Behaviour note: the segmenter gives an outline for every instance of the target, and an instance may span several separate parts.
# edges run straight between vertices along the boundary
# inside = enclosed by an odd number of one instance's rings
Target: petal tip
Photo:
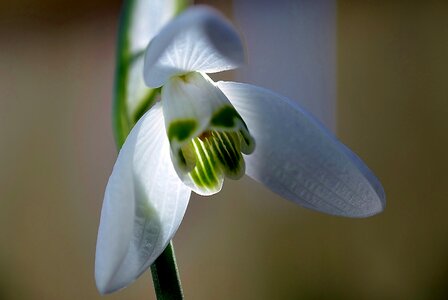
[[[110,294],[120,289],[129,284],[132,280],[128,282],[128,283],[124,285],[120,285],[115,282],[116,276],[116,269],[117,269],[115,261],[107,261],[108,256],[101,252],[102,248],[97,245],[97,248],[95,262],[95,268],[94,273],[95,281],[98,292],[102,295]]]
[[[106,263],[97,258],[95,264],[95,281],[98,292],[102,295],[105,295],[113,293],[125,288],[132,283],[147,269],[143,267],[143,271],[139,272],[132,270],[124,268],[120,265],[117,270],[114,267],[113,271],[104,264]],[[125,264],[131,265],[129,259],[121,262]]]
[[[363,204],[353,210],[346,212],[340,216],[348,217],[357,218],[366,218],[371,217],[380,213],[384,211],[386,206],[386,202],[384,192],[381,194],[376,194],[376,196],[369,199],[365,199],[359,202]],[[381,189],[382,191],[382,186]]]
[[[110,280],[109,277],[111,276],[107,276],[104,273],[102,268],[98,266],[98,262],[95,265],[95,281],[98,292],[102,295],[105,295],[113,292],[115,290],[109,285]]]
[[[99,294],[103,296],[112,292],[113,291],[109,290],[107,284],[100,279],[96,276],[95,275],[96,286],[99,293]]]

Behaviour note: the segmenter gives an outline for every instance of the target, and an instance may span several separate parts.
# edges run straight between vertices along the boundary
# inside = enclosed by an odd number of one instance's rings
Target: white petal
[[[149,42],[170,19],[173,18],[176,11],[176,4],[177,0],[135,0],[126,2],[130,6],[126,8],[131,10],[129,17],[129,26],[128,31],[130,47],[131,52],[141,51],[145,49]]]
[[[153,263],[170,241],[179,226],[185,212],[190,195],[190,190],[179,180],[171,162],[169,152],[169,144],[166,136],[162,111],[160,103],[156,105],[142,117],[132,130],[119,154],[118,158],[106,188],[98,235],[95,266],[95,276],[98,289],[102,294],[112,292],[124,287],[132,282]]]
[[[305,207],[336,215],[355,217],[366,217],[382,211],[385,205],[385,196],[381,185],[365,164],[312,117],[291,101],[268,90],[249,85],[229,82],[219,82],[218,85],[226,95],[244,119],[256,143],[256,147],[254,153],[245,157],[246,163],[246,174],[265,185],[274,192]]]
[[[155,90],[147,87],[144,82],[142,74],[143,74],[143,56],[137,56],[133,61],[128,67],[128,71],[126,93],[126,105],[128,116],[130,120],[135,120],[138,112],[142,105],[145,101]]]
[[[163,28],[160,32],[150,43],[147,49],[145,57],[144,75],[145,83],[150,87],[158,87],[164,84],[170,77],[187,73],[191,71],[199,71],[209,73],[227,70],[235,68],[242,64],[244,60],[244,53],[241,41],[238,35],[231,25],[216,11],[206,7],[196,6],[187,10]]]

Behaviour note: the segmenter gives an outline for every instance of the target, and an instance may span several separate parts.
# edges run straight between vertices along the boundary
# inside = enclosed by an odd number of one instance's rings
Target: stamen
[[[213,134],[209,131],[204,131],[198,138],[203,141],[204,141],[212,135]]]

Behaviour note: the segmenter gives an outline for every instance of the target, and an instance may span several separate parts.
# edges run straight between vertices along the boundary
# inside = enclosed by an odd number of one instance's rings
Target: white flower
[[[153,106],[133,128],[121,150],[106,188],[98,237],[95,270],[97,286],[101,293],[108,293],[127,286],[149,267],[172,239],[184,215],[192,190],[203,195],[213,194],[221,189],[224,177],[239,178],[245,173],[281,196],[305,207],[335,215],[354,217],[366,217],[380,212],[385,206],[385,195],[380,183],[363,162],[312,117],[290,100],[265,89],[246,84],[230,82],[214,82],[205,74],[235,68],[243,62],[243,48],[237,32],[216,12],[204,7],[196,7],[186,11],[163,28],[148,46],[145,58],[144,79],[150,88],[162,87],[161,101]]]

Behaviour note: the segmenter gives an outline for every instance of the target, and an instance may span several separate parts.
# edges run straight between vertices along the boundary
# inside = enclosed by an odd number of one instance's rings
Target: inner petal
[[[221,190],[224,178],[237,179],[241,178],[245,172],[245,165],[242,153],[249,154],[253,152],[255,143],[244,121],[223,93],[206,74],[192,72],[182,76],[174,77],[162,88],[162,102],[167,133],[170,144],[172,161],[179,176],[183,182],[195,192],[202,195],[211,195]]]

